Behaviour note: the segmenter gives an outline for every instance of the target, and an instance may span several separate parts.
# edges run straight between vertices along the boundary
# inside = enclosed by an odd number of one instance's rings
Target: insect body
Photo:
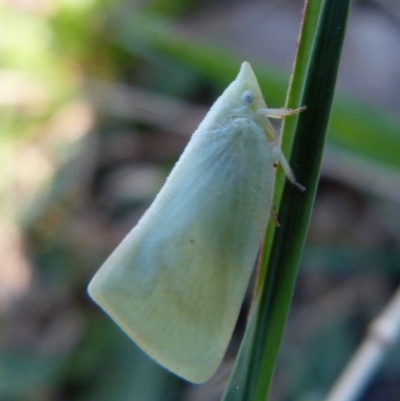
[[[145,352],[170,371],[192,382],[204,382],[211,377],[221,362],[232,334],[271,211],[274,188],[274,164],[279,160],[290,180],[301,189],[280,149],[271,147],[269,143],[276,137],[268,117],[282,118],[303,110],[267,109],[255,76],[249,64],[244,62],[238,75],[211,108],[201,123],[152,204],[138,223],[102,266],[89,284],[89,294]]]

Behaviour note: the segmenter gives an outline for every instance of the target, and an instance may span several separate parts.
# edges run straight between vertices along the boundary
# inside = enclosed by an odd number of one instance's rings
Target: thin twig
[[[368,334],[350,362],[324,401],[354,401],[358,399],[373,376],[380,366],[385,356],[396,341],[400,335],[400,287],[380,316],[373,321],[369,328]]]

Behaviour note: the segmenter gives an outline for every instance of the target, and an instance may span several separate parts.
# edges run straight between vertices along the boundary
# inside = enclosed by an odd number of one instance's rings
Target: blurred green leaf
[[[37,356],[22,354],[2,354],[0,357],[0,399],[5,400],[34,399],[34,397],[30,398],[34,393],[39,394],[52,386],[58,377],[61,368],[66,359],[54,356]]]

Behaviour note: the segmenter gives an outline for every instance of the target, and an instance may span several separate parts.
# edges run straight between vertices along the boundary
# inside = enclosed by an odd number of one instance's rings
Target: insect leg
[[[287,160],[282,151],[280,147],[274,147],[272,150],[274,158],[275,161],[280,163],[289,181],[294,185],[301,191],[304,192],[306,188],[297,182],[293,172]]]

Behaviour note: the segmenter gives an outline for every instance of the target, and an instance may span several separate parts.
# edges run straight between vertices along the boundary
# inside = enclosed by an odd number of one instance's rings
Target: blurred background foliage
[[[92,275],[149,205],[207,108],[235,76],[243,59],[253,64],[268,102],[273,107],[283,106],[301,20],[302,3],[294,0],[241,2],[170,0],[0,0],[0,256],[0,401],[93,400],[220,400],[247,319],[245,307],[224,363],[214,379],[200,386],[190,386],[153,363],[86,297],[86,286]],[[400,6],[396,0],[354,1],[348,28],[319,191],[271,398],[275,400],[321,400],[365,333],[369,322],[378,314],[400,282],[400,93],[397,89],[400,81]],[[399,344],[363,396],[363,401],[400,399],[400,371]]]

